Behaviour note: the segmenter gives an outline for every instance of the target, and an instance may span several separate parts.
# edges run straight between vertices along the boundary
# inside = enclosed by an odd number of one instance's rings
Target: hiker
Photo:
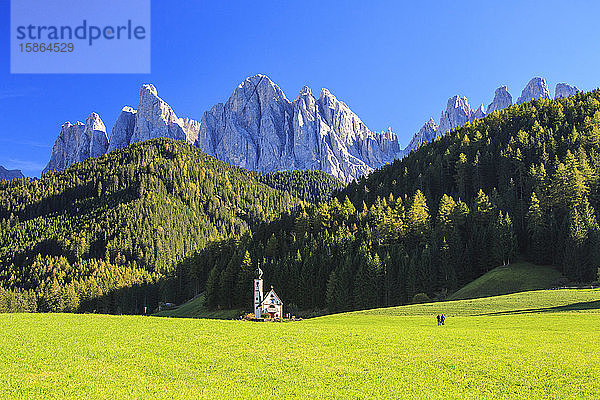
[[[438,326],[441,325],[441,317],[438,313],[437,318],[437,324]]]
[[[440,318],[441,325],[444,325],[445,321],[445,317],[443,313]]]

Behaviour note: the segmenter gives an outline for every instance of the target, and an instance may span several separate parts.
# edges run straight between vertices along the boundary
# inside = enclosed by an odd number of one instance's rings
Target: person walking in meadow
[[[444,314],[441,314],[440,319],[441,325],[444,325],[445,323],[445,318]]]
[[[441,325],[441,317],[438,313],[437,318],[437,324],[438,326]]]

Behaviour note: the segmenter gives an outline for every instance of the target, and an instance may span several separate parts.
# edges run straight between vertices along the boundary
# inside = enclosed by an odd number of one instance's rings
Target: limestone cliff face
[[[292,105],[286,98],[283,92],[267,78],[262,75],[258,75],[247,79],[238,86],[225,104],[219,104],[203,115],[196,143],[204,151],[228,163],[250,169],[264,172],[278,170],[281,166],[290,164],[289,149],[292,138],[292,129],[291,125]]]
[[[449,99],[437,125],[432,118],[417,132],[404,150],[400,149],[397,137],[390,129],[381,132],[371,131],[351,109],[326,89],[322,89],[317,99],[308,87],[303,87],[295,101],[288,100],[282,90],[266,76],[260,74],[246,78],[233,92],[226,102],[217,104],[203,114],[201,121],[179,118],[168,104],[158,96],[156,88],[150,84],[141,85],[138,108],[124,107],[113,127],[109,143],[104,125],[97,114],[91,113],[85,123],[64,123],[54,146],[50,161],[44,171],[63,169],[74,163],[145,140],[162,137],[183,140],[228,163],[262,172],[309,169],[326,171],[346,183],[358,178],[383,165],[416,149],[422,144],[489,113],[501,110],[512,105],[512,98],[505,85],[496,89],[493,100],[485,111],[483,105],[472,111],[466,97],[454,96]],[[535,98],[549,98],[548,88],[544,78],[533,78],[523,90],[516,104],[521,104]],[[573,95],[578,91],[576,87],[561,83],[556,86],[556,97]]]
[[[503,85],[496,89],[492,103],[488,104],[487,114],[495,111],[499,111],[508,107],[512,105],[512,97],[507,90],[507,86]]]
[[[575,95],[579,90],[576,86],[572,86],[568,84],[564,83],[558,83],[555,88],[555,98],[565,97],[569,97]]]
[[[170,106],[158,96],[156,88],[150,84],[143,84],[140,90],[137,110],[127,106],[123,108],[112,130],[110,141],[109,151],[124,147],[134,143],[151,139],[164,137],[182,140],[192,144],[196,142],[200,124],[195,120],[178,118]]]
[[[308,87],[303,87],[295,101],[289,101],[281,89],[264,75],[256,75],[248,78],[238,86],[225,104],[217,104],[202,117],[196,145],[206,152],[228,163],[263,172],[294,169],[308,169],[325,171],[345,182],[355,179],[399,156],[399,148],[396,136],[390,130],[379,133],[372,133],[360,119],[346,104],[340,101],[326,89],[321,90],[319,98],[315,98]]]
[[[92,113],[85,123],[77,122],[73,124],[66,122],[63,126],[54,146],[50,161],[44,172],[49,171],[62,170],[74,163],[90,158],[97,157],[105,153],[122,148],[137,142],[162,137],[166,137],[185,141],[191,144],[196,143],[200,123],[194,120],[178,118],[168,104],[158,96],[156,88],[150,84],[146,84],[141,87],[139,94],[139,101],[137,110],[127,106],[123,108],[112,129],[109,142],[106,133],[106,129],[101,119],[96,113]]]
[[[20,170],[8,170],[2,166],[0,164],[0,181],[4,180],[8,180],[24,178],[24,176]]]
[[[519,105],[526,103],[534,99],[541,98],[550,98],[548,87],[546,82],[544,78],[538,77],[533,77],[529,82],[523,90],[520,97],[517,100],[516,104]]]
[[[196,140],[196,136],[197,132],[187,132],[186,129],[197,127],[198,126],[177,117],[172,109],[165,101],[158,97],[156,88],[150,84],[146,84],[141,87],[139,95],[139,101],[134,130],[129,144],[161,137],[177,139],[192,143]]]
[[[135,131],[137,111],[128,106],[124,106],[112,130],[108,150],[109,152],[118,149],[128,146],[131,142],[133,133]]]
[[[466,97],[460,97],[456,95],[448,99],[446,110],[441,114],[439,128],[440,135],[446,133],[457,127],[461,126],[470,120],[471,116],[471,110]]]
[[[104,154],[108,148],[108,140],[104,124],[97,113],[91,113],[84,123],[78,121],[74,124],[66,122],[62,125],[60,133],[54,144],[50,160],[43,172],[62,170],[75,163]]]
[[[429,142],[433,141],[438,135],[439,127],[431,117],[413,137],[406,148],[404,150],[404,155],[405,155],[418,148],[422,143]]]

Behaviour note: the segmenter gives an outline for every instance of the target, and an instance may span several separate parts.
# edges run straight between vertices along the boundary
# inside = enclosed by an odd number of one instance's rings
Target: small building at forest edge
[[[283,303],[272,287],[270,291],[263,298],[263,280],[262,278],[263,272],[258,266],[256,277],[254,280],[253,288],[254,294],[254,315],[256,319],[264,318],[267,314],[270,318],[283,318]]]

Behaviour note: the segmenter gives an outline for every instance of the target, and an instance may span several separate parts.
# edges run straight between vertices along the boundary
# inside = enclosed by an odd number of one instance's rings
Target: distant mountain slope
[[[0,188],[0,285],[36,302],[37,310],[102,310],[106,312],[140,312],[144,305],[155,305],[161,295],[172,301],[178,301],[172,287],[158,285],[159,281],[173,274],[185,259],[213,240],[232,238],[238,240],[262,222],[267,222],[299,205],[301,201],[284,191],[277,190],[265,184],[260,174],[224,163],[181,141],[158,139],[141,143],[75,165],[63,171],[43,175],[41,179]],[[184,299],[197,290],[193,281],[185,280],[178,288]],[[117,288],[140,286],[140,291],[121,299]],[[311,182],[319,180],[300,177],[300,182]],[[319,197],[315,191],[307,189],[312,196]],[[100,301],[106,295],[113,296]]]
[[[20,170],[8,170],[6,169],[2,166],[0,166],[0,181],[4,180],[8,180],[24,178],[24,176]]]

